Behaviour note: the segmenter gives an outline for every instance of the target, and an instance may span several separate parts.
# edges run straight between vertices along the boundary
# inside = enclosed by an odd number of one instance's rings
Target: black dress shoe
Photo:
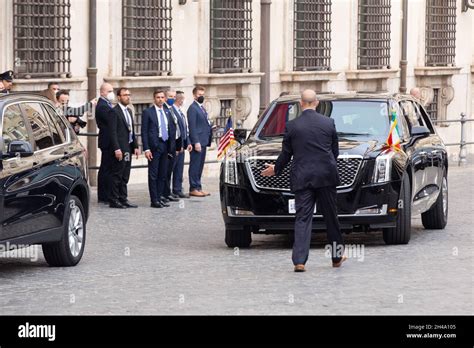
[[[177,197],[180,198],[190,198],[190,196],[181,192],[178,193],[174,195]]]
[[[179,200],[179,199],[174,197],[170,195],[170,196],[167,197],[168,200],[172,202],[178,202]]]
[[[179,196],[177,194],[173,193],[172,192],[170,196],[174,198],[179,198]]]
[[[170,205],[162,199],[159,203],[162,203],[160,204],[164,207],[170,207]]]
[[[165,203],[169,203],[169,199],[163,196],[161,197],[161,201]]]
[[[138,205],[136,205],[127,200],[128,201],[124,201],[120,202],[122,205],[128,208],[138,208]]]
[[[153,208],[162,208],[164,207],[162,203],[160,202],[153,202],[149,205]]]
[[[126,209],[126,206],[125,206],[118,201],[110,201],[109,203],[109,207],[112,208]]]

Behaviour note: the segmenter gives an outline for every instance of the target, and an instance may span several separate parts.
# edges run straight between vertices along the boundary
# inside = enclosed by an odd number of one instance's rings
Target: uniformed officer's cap
[[[7,70],[9,71],[6,71],[1,74],[0,75],[0,80],[4,80],[10,82],[14,81],[13,80],[13,76],[14,72],[11,70]]]

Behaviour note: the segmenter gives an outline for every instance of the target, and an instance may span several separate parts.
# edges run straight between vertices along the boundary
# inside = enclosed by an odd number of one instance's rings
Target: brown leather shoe
[[[195,197],[205,197],[205,195],[201,192],[197,190],[194,190],[190,192],[189,195]]]
[[[295,264],[294,271],[295,272],[303,272],[307,271],[305,269],[305,265],[301,264],[297,264],[296,266]]]
[[[332,266],[336,268],[340,267],[341,266],[343,262],[347,260],[347,256],[344,255],[339,262],[335,263],[333,261],[333,265]]]
[[[210,193],[209,193],[205,191],[201,191],[203,190],[199,191],[203,194],[205,195],[203,196],[210,196]]]

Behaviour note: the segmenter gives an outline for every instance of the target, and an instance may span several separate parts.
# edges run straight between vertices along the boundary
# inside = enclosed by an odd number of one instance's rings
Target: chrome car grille
[[[264,177],[260,174],[263,169],[265,169],[265,163],[271,164],[275,164],[276,158],[260,158],[247,158],[246,163],[247,171],[251,181],[255,189],[288,191],[290,190],[290,170],[292,162],[287,165],[280,176]],[[340,189],[350,187],[354,182],[358,172],[362,163],[362,156],[351,155],[349,156],[339,156],[337,162],[337,166],[341,182],[341,185],[337,187]]]

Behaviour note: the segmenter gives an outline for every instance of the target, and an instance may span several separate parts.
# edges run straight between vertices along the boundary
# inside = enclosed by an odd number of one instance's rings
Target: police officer
[[[11,69],[0,74],[0,93],[4,93],[8,94],[13,84],[13,75],[14,73]]]

